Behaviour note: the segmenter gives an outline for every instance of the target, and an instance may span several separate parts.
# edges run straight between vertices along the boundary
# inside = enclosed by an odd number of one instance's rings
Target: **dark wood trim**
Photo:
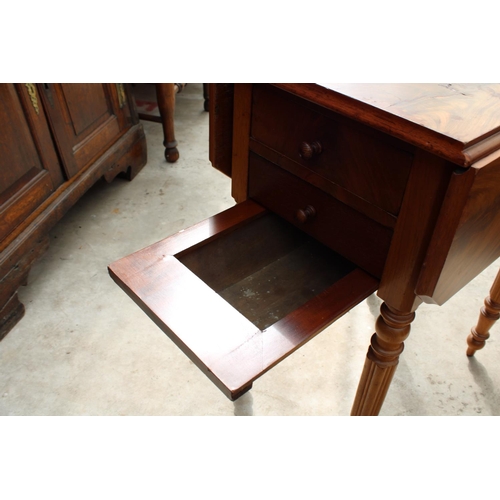
[[[487,137],[478,139],[473,143],[465,143],[442,134],[389,112],[343,94],[317,84],[307,84],[275,83],[274,85],[293,94],[330,109],[369,126],[403,140],[458,165],[467,167],[496,150],[500,147],[500,131],[493,132]]]
[[[235,86],[234,95],[234,110],[233,133],[232,162],[232,195],[237,203],[241,202],[247,199],[248,195],[248,160],[250,129],[251,124],[252,84],[239,84]]]
[[[146,163],[146,153],[144,132],[141,124],[137,124],[127,132],[97,161],[89,167],[61,186],[35,211],[4,240],[0,248],[0,276],[4,278],[0,282],[2,292],[0,306],[0,311],[4,310],[9,302],[17,294],[17,290],[27,279],[30,268],[35,259],[41,255],[46,248],[45,242],[46,234],[94,183],[103,176],[109,181],[121,173],[125,174],[130,179],[134,177]],[[22,316],[21,309],[18,305],[15,322],[11,311],[4,311],[6,316],[0,317],[0,329],[6,333]],[[3,319],[6,323],[2,327]]]

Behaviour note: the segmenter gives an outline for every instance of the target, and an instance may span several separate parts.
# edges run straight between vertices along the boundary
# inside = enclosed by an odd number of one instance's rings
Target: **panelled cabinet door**
[[[119,138],[131,122],[130,110],[128,102],[128,97],[123,87],[118,84],[85,83],[81,84],[38,84],[54,134],[64,165],[64,169],[68,178],[72,177],[89,164]]]
[[[57,155],[52,145],[48,124],[35,85],[31,84],[0,84],[0,240],[4,239],[16,226],[25,221],[32,212],[64,181]]]

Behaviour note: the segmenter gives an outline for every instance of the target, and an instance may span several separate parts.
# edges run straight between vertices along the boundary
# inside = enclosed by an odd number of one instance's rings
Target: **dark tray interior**
[[[353,264],[274,214],[268,214],[236,230],[177,255],[178,259],[223,298],[260,329],[264,330],[310,300],[356,268]]]

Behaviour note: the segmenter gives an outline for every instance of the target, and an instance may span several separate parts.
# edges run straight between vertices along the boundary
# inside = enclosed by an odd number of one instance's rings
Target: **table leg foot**
[[[402,313],[383,303],[380,310],[381,313],[376,322],[375,328],[376,332],[372,337],[352,410],[351,415],[378,415],[390,385],[401,354],[404,348],[404,341],[410,333],[411,325],[416,313]]]
[[[173,163],[177,161],[179,157],[179,152],[177,148],[177,141],[173,141],[168,143],[164,143],[165,149],[165,153],[164,151],[166,161],[170,163]]]
[[[493,325],[500,317],[500,271],[499,271],[491,288],[489,296],[484,300],[484,305],[481,309],[477,325],[472,328],[467,340],[468,347],[467,352],[467,356],[473,356],[476,351],[484,347],[487,339],[489,338],[489,331]]]

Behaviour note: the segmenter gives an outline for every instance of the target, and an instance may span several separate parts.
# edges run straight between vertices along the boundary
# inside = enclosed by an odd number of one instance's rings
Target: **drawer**
[[[233,401],[251,388],[252,382],[376,290],[379,282],[344,258],[253,201],[248,200],[230,209],[109,265],[110,275],[116,282],[208,377]]]
[[[381,278],[393,233],[392,230],[380,224],[297,177],[250,151],[249,158],[249,197],[276,213],[375,276]]]
[[[303,176],[307,177],[307,170],[312,171],[374,205],[393,215],[398,215],[413,158],[408,146],[393,138],[365,127],[330,111],[294,97],[286,92],[268,85],[253,86],[251,129],[251,139],[286,157],[304,168]],[[263,154],[261,147],[256,153]]]

